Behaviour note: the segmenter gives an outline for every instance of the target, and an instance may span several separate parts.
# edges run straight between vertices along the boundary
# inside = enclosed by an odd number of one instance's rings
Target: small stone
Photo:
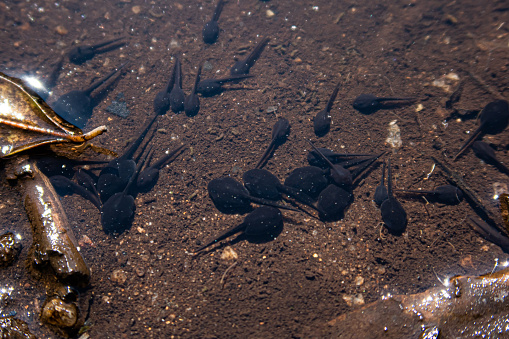
[[[78,319],[78,309],[74,303],[67,303],[56,296],[45,303],[41,312],[41,319],[46,323],[62,328],[69,328],[73,327],[76,323]]]
[[[275,14],[272,10],[268,9],[266,12],[266,16],[269,18],[271,18],[275,16]]]
[[[228,246],[226,246],[221,254],[221,259],[224,260],[234,260],[238,259],[238,254],[234,251],[232,247]]]
[[[143,277],[145,275],[145,271],[143,267],[139,266],[135,269],[137,275],[140,277]]]
[[[134,14],[139,14],[141,11],[141,7],[137,5],[135,6],[133,6],[132,9],[131,9]]]
[[[125,283],[126,279],[127,281],[127,276],[125,272],[123,270],[119,269],[115,270],[114,270],[111,275],[111,280],[116,283],[121,284]]]
[[[7,266],[13,263],[18,256],[21,250],[21,244],[18,237],[17,237],[11,232],[7,232],[0,236],[0,267]]]
[[[298,57],[294,59],[294,62],[297,63],[302,63],[302,59]]]
[[[358,286],[362,285],[364,282],[364,278],[361,276],[357,276],[355,279],[355,284]]]
[[[420,103],[419,103],[416,108],[416,112],[419,112],[423,110],[424,108],[424,106]]]
[[[355,295],[345,295],[344,294],[343,299],[347,304],[349,306],[357,306],[364,305],[364,300],[362,294],[359,294]]]
[[[64,26],[58,25],[55,29],[56,32],[61,35],[65,35],[68,34],[68,31]]]

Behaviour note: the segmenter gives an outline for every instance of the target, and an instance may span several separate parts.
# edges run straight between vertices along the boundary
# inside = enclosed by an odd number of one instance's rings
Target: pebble
[[[127,276],[125,272],[121,269],[116,269],[118,270],[114,270],[111,275],[111,280],[116,283],[121,284],[125,283],[126,279],[127,281]]]
[[[275,16],[275,14],[272,10],[268,9],[266,12],[266,16],[269,18],[271,18]]]
[[[63,35],[64,35],[68,34],[68,30],[63,26],[60,25],[56,27],[55,30],[58,34]]]
[[[362,294],[359,294],[355,295],[345,295],[344,294],[343,299],[349,307],[353,306],[357,306],[364,305],[364,299]]]
[[[234,251],[232,247],[228,246],[226,246],[221,254],[221,259],[224,260],[234,260],[238,259],[238,254]]]
[[[140,266],[135,269],[136,273],[139,277],[143,277],[145,275],[145,271],[143,267]]]
[[[139,14],[141,11],[141,7],[139,6],[133,6],[131,9],[134,14]]]
[[[364,278],[361,276],[357,276],[355,279],[355,284],[358,286],[362,285],[364,282]]]

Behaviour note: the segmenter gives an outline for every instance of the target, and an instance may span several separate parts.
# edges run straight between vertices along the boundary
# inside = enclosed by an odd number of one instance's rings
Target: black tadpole
[[[496,167],[501,172],[509,176],[509,168],[499,161],[496,157],[495,150],[486,143],[482,141],[475,141],[472,145],[472,149],[476,155],[478,157],[484,161]]]
[[[295,189],[316,200],[322,190],[326,188],[328,184],[328,180],[325,174],[325,171],[319,167],[311,166],[306,166],[304,167],[296,168],[289,174],[285,180],[284,185]]]
[[[374,201],[379,207],[388,197],[388,192],[384,182],[385,176],[385,170],[386,164],[384,160],[382,168],[382,174],[380,184],[376,187],[374,195]]]
[[[141,171],[138,177],[137,182],[137,187],[138,191],[143,192],[148,192],[154,187],[157,182],[159,177],[159,173],[162,167],[173,161],[180,152],[185,149],[186,145],[181,145],[165,155],[160,159],[150,166]]]
[[[415,98],[409,98],[387,97],[377,97],[371,94],[361,94],[355,99],[353,103],[353,107],[360,112],[364,114],[370,114],[375,112],[381,109],[388,109],[410,104],[415,102]]]
[[[154,99],[153,106],[155,113],[159,115],[164,115],[169,110],[170,106],[170,93],[174,86],[175,78],[175,73],[173,70],[172,73],[165,88],[157,93]]]
[[[364,160],[373,156],[372,154],[365,154],[343,153],[336,153],[330,149],[317,147],[318,149],[328,160],[334,164],[340,163],[345,168],[353,166]],[[308,152],[307,160],[310,165],[324,168],[328,168],[328,165],[318,153],[313,149]]]
[[[343,218],[345,209],[349,206],[353,199],[353,195],[348,191],[334,184],[329,184],[325,189],[321,191],[318,197],[317,207],[319,211],[321,220],[334,221],[339,220]]]
[[[314,131],[316,136],[320,137],[324,136],[328,133],[330,129],[331,119],[330,112],[332,108],[334,100],[335,100],[339,91],[340,85],[339,81],[334,89],[325,108],[316,115],[313,122],[314,124]]]
[[[251,196],[245,187],[241,183],[230,177],[224,177],[211,180],[208,185],[208,189],[209,195],[215,206],[221,213],[232,214],[238,213],[240,214],[248,212],[251,210],[251,202],[262,205],[272,206],[273,207],[295,211],[299,211],[297,209],[276,203],[272,201]]]
[[[237,75],[219,79],[207,79],[199,81],[196,91],[205,97],[210,97],[221,93],[226,89],[222,87],[225,83],[237,81],[253,77],[253,75]],[[231,90],[233,88],[228,88]]]
[[[98,196],[84,187],[78,184],[66,177],[61,175],[58,175],[50,177],[50,181],[53,186],[58,193],[65,194],[69,192],[75,193],[79,195],[93,203],[100,211],[102,206],[102,205],[100,200]]]
[[[467,220],[472,228],[477,232],[484,238],[489,241],[501,247],[504,252],[509,253],[509,238],[506,234],[502,233],[494,226],[489,224],[482,220],[477,219],[472,216],[468,216]]]
[[[382,204],[380,208],[383,222],[390,232],[396,235],[401,235],[405,231],[407,223],[407,216],[406,212],[400,202],[394,197],[392,187],[392,183],[391,162],[389,157],[388,164],[388,197]]]
[[[185,110],[184,109],[185,94],[182,88],[182,77],[181,64],[179,58],[175,56],[175,63],[172,78],[174,78],[173,87],[169,95],[170,108],[174,113],[178,113]]]
[[[270,38],[266,37],[258,43],[258,44],[253,50],[245,59],[237,61],[231,69],[230,72],[231,75],[244,75],[249,74],[250,68],[253,67],[256,62],[260,56],[266,46],[270,40]]]
[[[353,182],[353,178],[351,172],[340,165],[334,164],[324,155],[320,151],[318,148],[316,148],[312,142],[308,140],[308,142],[312,147],[317,154],[319,154],[322,160],[326,162],[329,168],[330,178],[332,179],[333,183],[339,186],[342,186],[346,188],[350,188]]]
[[[277,122],[274,125],[272,131],[272,139],[269,145],[257,164],[255,168],[262,168],[266,163],[273,153],[277,147],[285,142],[290,132],[290,124],[288,120],[284,118],[279,118]]]
[[[431,191],[427,190],[395,190],[398,192],[426,195],[431,201],[437,202],[449,205],[453,205],[458,204],[463,200],[463,194],[461,190],[455,186],[449,185],[443,185],[438,187]]]
[[[124,64],[114,70],[104,77],[94,82],[87,88],[83,90],[74,90],[60,96],[55,103],[51,105],[54,111],[62,118],[68,122],[80,128],[84,128],[88,120],[91,116],[94,108],[97,104],[97,102],[93,102],[97,99],[90,94],[97,89],[113,76],[125,67],[127,63]]]
[[[266,206],[257,208],[247,215],[242,223],[227,230],[217,236],[211,240],[207,241],[205,245],[194,251],[194,253],[197,253],[220,241],[225,239],[232,235],[240,232],[249,237],[268,237],[266,236],[274,237],[281,232],[283,225],[283,217],[281,212],[277,208]]]
[[[213,14],[212,19],[205,24],[203,28],[202,33],[203,41],[208,44],[212,44],[216,42],[218,38],[219,34],[219,30],[218,21],[221,13],[224,6],[225,2],[224,0],[219,0],[219,1]]]
[[[92,59],[95,55],[104,53],[121,47],[125,45],[124,41],[123,43],[112,44],[124,38],[122,37],[92,45],[84,45],[75,47],[69,51],[69,59],[71,63],[77,64],[81,64],[87,61]]]
[[[486,134],[497,134],[503,131],[509,125],[509,103],[505,100],[497,100],[487,104],[481,112],[479,117],[480,123],[479,127],[472,133],[471,137],[467,140],[454,157],[453,161],[457,159],[479,136]]]
[[[198,68],[193,87],[192,91],[185,99],[184,106],[184,110],[187,116],[192,117],[197,115],[200,109],[200,102],[197,90],[198,90],[198,85],[200,81],[201,73],[202,69],[202,65],[200,64]]]

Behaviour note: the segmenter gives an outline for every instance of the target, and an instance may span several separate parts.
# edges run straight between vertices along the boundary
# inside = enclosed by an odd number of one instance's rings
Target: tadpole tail
[[[484,238],[489,241],[501,247],[505,253],[509,253],[509,239],[507,235],[500,233],[494,226],[490,225],[483,221],[478,221],[472,216],[468,216],[467,219],[472,228]]]
[[[382,172],[381,181],[380,185],[383,186],[384,186],[385,178],[386,163],[384,160],[382,167]]]
[[[243,223],[240,224],[229,229],[220,234],[212,239],[207,241],[206,244],[199,248],[193,251],[195,253],[201,252],[203,250],[214,244],[244,230],[247,226]]]
[[[433,191],[423,190],[393,190],[396,192],[408,193],[423,194],[423,195],[430,194],[435,194],[437,193]]]
[[[162,158],[158,160],[153,164],[150,166],[153,168],[160,169],[167,164],[174,160],[180,153],[182,151],[188,146],[184,144],[182,144],[175,149],[170,152],[162,157]]]
[[[269,206],[282,209],[294,211],[298,212],[299,211],[298,209],[287,206],[273,202],[272,201],[260,198],[249,196],[249,198],[252,202],[257,204]]]
[[[455,161],[477,138],[481,133],[481,129],[482,125],[478,127],[471,136],[464,144],[453,158],[452,160]]]
[[[319,213],[319,209],[314,205],[314,203],[313,199],[304,193],[301,192],[291,187],[282,185],[280,188],[282,192],[286,194],[294,199],[299,202],[313,209]]]
[[[219,1],[213,14],[212,21],[218,21],[224,6],[225,2],[224,0],[219,0]]]
[[[334,168],[334,164],[318,149],[309,139],[308,142],[323,161],[325,161],[332,170]]]
[[[272,154],[272,153],[275,149],[275,146],[276,140],[274,137],[271,141],[271,142],[262,156],[255,167],[257,169],[262,169]]]
[[[326,109],[327,113],[328,111],[329,113],[332,108],[334,102],[338,94],[341,83],[342,82],[338,82],[331,95],[327,104]]]
[[[199,83],[201,78],[201,74],[203,63],[201,63],[198,68],[194,84],[192,92],[193,94],[197,94],[197,90],[198,86]]]
[[[89,46],[91,47],[95,50],[97,50],[99,48],[112,44],[122,39],[124,39],[124,37],[121,37],[117,38],[110,40],[95,44],[96,45]],[[97,52],[99,51],[95,51]],[[99,53],[101,53],[100,51]]]
[[[86,89],[83,91],[88,95],[89,95],[95,90],[102,85],[113,76],[124,68],[129,62],[125,62],[119,67],[115,69],[108,74],[102,78],[93,83]]]
[[[131,159],[148,132],[156,119],[158,115],[159,114],[155,114],[145,125],[141,133],[137,139],[132,142],[127,151],[123,154],[121,158],[124,159]]]
[[[241,80],[248,78],[254,77],[254,75],[249,75],[233,75],[232,76],[220,79],[217,80],[218,83],[223,84],[227,82],[229,82]]]
[[[386,154],[388,152],[383,152],[378,155],[371,158],[363,161],[359,168],[358,168],[351,172],[352,176],[353,181],[354,180],[360,176],[363,172],[377,160],[382,156]]]
[[[267,37],[260,42],[246,58],[246,63],[251,67],[252,67],[259,57],[270,40],[270,39],[271,38]]]

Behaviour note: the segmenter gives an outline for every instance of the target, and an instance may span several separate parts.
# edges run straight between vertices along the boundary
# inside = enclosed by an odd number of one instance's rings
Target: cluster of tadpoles
[[[239,232],[248,237],[263,237],[274,238],[282,229],[282,215],[279,209],[304,212],[312,217],[318,218],[304,208],[308,207],[318,214],[319,219],[326,221],[332,221],[341,219],[346,209],[353,200],[352,192],[357,183],[356,179],[384,153],[376,155],[364,154],[346,154],[336,153],[327,149],[318,149],[310,142],[313,149],[309,154],[308,159],[310,166],[297,168],[290,173],[283,183],[271,172],[262,168],[276,148],[285,141],[290,129],[289,121],[281,117],[274,126],[272,133],[272,139],[267,149],[258,162],[256,168],[246,171],[243,175],[243,184],[230,177],[224,177],[211,180],[208,185],[208,193],[215,206],[220,212],[230,214],[241,214],[250,212],[243,223],[228,230],[208,241],[194,252],[202,251],[217,242]],[[253,210],[251,203],[265,205]],[[290,202],[292,206],[281,203],[281,199]]]
[[[176,158],[185,147],[185,145],[181,145],[169,152],[153,163],[149,165],[153,153],[151,149],[145,152],[150,140],[143,147],[135,159],[134,156],[157,117],[156,115],[148,120],[137,139],[132,142],[121,156],[109,162],[100,169],[99,175],[95,175],[90,171],[81,169],[74,173],[76,182],[61,174],[51,176],[50,181],[57,190],[62,193],[76,193],[89,200],[101,211],[101,222],[103,229],[106,233],[121,233],[130,227],[133,220],[136,206],[134,201],[137,194],[141,192],[148,192],[154,187],[158,180],[160,170]]]
[[[154,100],[154,111],[158,114],[164,114],[170,109],[175,113],[179,113],[183,111],[190,117],[197,115],[200,108],[199,94],[205,97],[211,97],[221,93],[226,89],[222,86],[227,83],[236,82],[252,77],[249,73],[250,69],[255,63],[270,40],[269,38],[263,38],[246,58],[238,61],[230,68],[230,76],[218,79],[214,78],[201,80],[201,75],[202,65],[199,65],[193,88],[189,96],[186,96],[182,88],[182,73],[180,60],[176,56],[173,71],[166,87],[162,91],[158,92]]]

